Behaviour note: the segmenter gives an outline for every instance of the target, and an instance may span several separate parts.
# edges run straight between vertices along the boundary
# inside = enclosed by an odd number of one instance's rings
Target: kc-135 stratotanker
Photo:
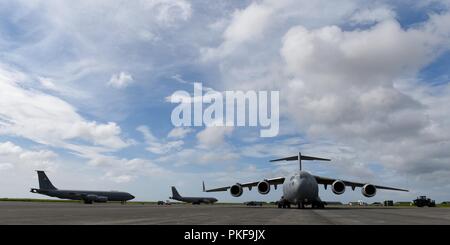
[[[97,202],[118,201],[124,203],[129,200],[134,199],[134,196],[129,193],[125,192],[113,191],[100,191],[78,190],[64,190],[58,189],[54,186],[46,175],[44,171],[37,171],[38,175],[39,183],[39,189],[35,188],[31,188],[31,192],[59,198],[63,199],[80,200],[87,204],[92,204],[93,202]]]
[[[325,190],[329,184],[333,193],[339,195],[344,193],[347,186],[351,187],[353,191],[357,187],[361,188],[362,195],[366,197],[374,197],[378,189],[401,191],[408,192],[408,190],[383,186],[376,185],[368,183],[361,183],[317,176],[313,175],[306,171],[302,170],[302,160],[307,160],[330,161],[330,159],[308,156],[298,153],[298,155],[279,159],[271,160],[271,162],[282,161],[293,161],[297,160],[299,165],[299,170],[285,177],[281,177],[266,179],[260,181],[244,183],[239,183],[229,186],[211,189],[206,190],[203,183],[203,192],[214,192],[229,191],[232,196],[237,197],[241,196],[244,188],[252,189],[252,187],[257,187],[258,192],[261,194],[268,194],[272,185],[277,189],[277,185],[283,185],[283,195],[281,199],[278,203],[278,208],[290,208],[291,204],[303,208],[307,205],[311,205],[312,208],[323,208],[324,204],[319,196],[319,184],[324,185]]]

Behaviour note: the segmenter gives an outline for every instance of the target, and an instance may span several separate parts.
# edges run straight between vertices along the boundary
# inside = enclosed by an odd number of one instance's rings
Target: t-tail
[[[46,175],[44,171],[37,170],[39,182],[39,188],[42,190],[56,190],[58,189],[54,186]]]
[[[307,156],[303,155],[299,152],[297,156],[294,156],[282,158],[278,159],[270,160],[270,162],[283,161],[298,161],[299,167],[300,172],[302,169],[302,160],[311,160],[327,161],[331,161],[330,159],[320,158],[319,157]]]
[[[176,186],[173,186],[171,187],[172,191],[172,199],[176,199],[174,200],[180,199],[183,197],[180,195],[175,187]]]

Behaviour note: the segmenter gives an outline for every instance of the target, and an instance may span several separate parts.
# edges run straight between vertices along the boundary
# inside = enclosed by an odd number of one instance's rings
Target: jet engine
[[[108,200],[108,198],[104,196],[100,196],[91,194],[85,197],[85,200],[92,202],[107,202]]]
[[[361,190],[362,194],[366,197],[371,197],[375,196],[376,192],[376,187],[374,185],[370,184],[365,184],[362,188]]]
[[[230,194],[234,197],[238,197],[242,195],[243,191],[243,189],[241,185],[239,184],[235,184],[230,187]]]
[[[97,196],[97,198],[96,202],[107,202],[108,200],[109,199],[105,196]]]
[[[337,195],[341,195],[342,194],[345,192],[345,187],[346,187],[344,182],[340,180],[336,180],[332,183],[331,187],[332,185],[332,192]]]
[[[265,180],[260,182],[259,182],[257,186],[258,191],[259,193],[264,195],[269,193],[270,191],[270,184],[266,181]]]

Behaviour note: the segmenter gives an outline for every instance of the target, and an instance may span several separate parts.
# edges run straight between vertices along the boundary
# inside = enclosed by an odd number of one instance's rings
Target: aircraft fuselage
[[[318,194],[319,192],[318,188],[318,184],[314,176],[309,173],[305,171],[299,171],[285,178],[283,185],[283,198],[293,204],[297,204],[301,203],[308,204],[315,202],[321,202]]]
[[[130,200],[135,197],[126,192],[106,191],[96,191],[74,190],[58,190],[32,189],[32,192],[41,194],[62,199],[81,200],[86,200],[92,197],[92,201],[97,202],[116,201],[120,201],[122,202]]]

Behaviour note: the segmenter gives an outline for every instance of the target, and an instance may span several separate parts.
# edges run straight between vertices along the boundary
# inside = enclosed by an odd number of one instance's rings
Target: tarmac
[[[442,208],[388,207],[356,207],[342,206],[328,207],[324,209],[279,209],[274,206],[252,207],[241,205],[227,205],[223,204],[205,205],[175,204],[171,205],[141,204],[97,203],[90,205],[79,203],[23,202],[0,202],[0,224],[16,224],[65,225],[170,225],[213,225],[217,224],[225,225],[338,225],[342,224],[349,225],[384,225],[405,224],[409,225],[450,224],[450,208]]]

